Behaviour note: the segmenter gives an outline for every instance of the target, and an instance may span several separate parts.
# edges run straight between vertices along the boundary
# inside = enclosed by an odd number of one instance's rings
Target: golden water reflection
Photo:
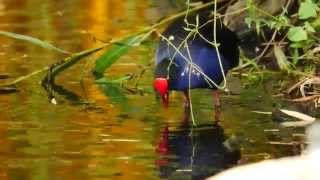
[[[85,72],[86,89],[82,91],[78,83],[72,83],[80,77],[74,74],[81,74],[82,69],[78,66],[57,81],[81,96],[96,102],[102,108],[93,112],[80,107],[73,107],[64,102],[60,105],[55,107],[47,101],[45,92],[40,88],[37,82],[41,76],[23,83],[18,86],[25,90],[16,95],[0,96],[1,112],[0,134],[1,140],[0,156],[1,160],[0,169],[0,179],[53,179],[50,177],[57,177],[63,179],[90,179],[112,177],[116,179],[140,179],[146,176],[152,176],[152,167],[146,166],[148,160],[136,160],[135,156],[153,156],[152,139],[144,131],[150,127],[137,117],[131,117],[126,121],[122,122],[121,114],[125,113],[118,107],[110,103],[108,99],[97,87],[92,84],[92,78],[90,72]],[[100,43],[93,39],[107,40],[132,32],[144,25],[144,11],[149,5],[149,1],[141,0],[130,2],[119,0],[114,1],[108,0],[81,1],[77,0],[63,1],[39,0],[1,0],[0,5],[0,26],[2,30],[34,36],[52,43],[63,49],[74,52],[93,47]],[[10,72],[13,77],[27,74],[45,65],[55,62],[63,57],[57,53],[45,50],[27,43],[12,40],[4,37],[0,37],[0,72]],[[91,64],[82,63],[89,68]]]

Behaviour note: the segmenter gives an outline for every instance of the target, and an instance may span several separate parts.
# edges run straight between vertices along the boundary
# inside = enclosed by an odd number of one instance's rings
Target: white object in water
[[[278,180],[276,179],[285,180],[320,180],[320,172],[319,168],[320,158],[320,123],[315,123],[308,129],[307,133],[308,141],[310,141],[310,144],[305,154],[303,155],[278,159],[262,161],[262,162],[246,165],[232,168],[207,179],[210,180],[239,180],[243,179],[248,180]]]

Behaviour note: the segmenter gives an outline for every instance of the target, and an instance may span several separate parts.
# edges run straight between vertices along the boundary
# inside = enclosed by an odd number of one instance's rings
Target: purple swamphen
[[[213,90],[214,104],[217,108],[221,105],[217,89],[217,85],[221,83],[224,79],[224,75],[232,68],[238,65],[239,61],[239,57],[238,38],[236,34],[223,25],[221,21],[217,19],[215,28],[213,19],[210,9],[198,11],[183,18],[177,19],[168,26],[161,36],[161,40],[158,45],[156,52],[156,61],[154,85],[155,90],[159,93],[162,98],[164,106],[167,107],[169,102],[169,90],[182,91],[184,95],[184,103],[187,108],[189,101],[188,90],[196,88],[207,88]],[[215,36],[219,53],[214,45]],[[216,30],[216,36],[213,35]],[[220,56],[220,62],[218,56]]]

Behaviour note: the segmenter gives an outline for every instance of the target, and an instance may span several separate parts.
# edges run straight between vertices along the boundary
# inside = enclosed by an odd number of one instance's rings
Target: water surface
[[[223,95],[222,122],[220,126],[213,126],[213,109],[210,91],[205,90],[192,92],[195,120],[199,126],[194,128],[187,122],[179,93],[173,93],[169,109],[163,109],[152,91],[152,69],[148,68],[153,60],[155,42],[150,42],[130,52],[104,74],[109,77],[118,77],[127,74],[139,74],[142,67],[148,67],[139,84],[142,92],[132,92],[116,86],[98,86],[94,84],[91,69],[98,54],[92,56],[63,74],[56,80],[61,94],[57,94],[58,105],[51,104],[44,89],[39,85],[44,73],[18,84],[19,92],[0,96],[0,179],[7,179],[138,179],[158,179],[162,178],[177,179],[203,178],[239,163],[246,163],[273,157],[280,157],[294,153],[291,146],[269,145],[267,141],[292,141],[291,129],[282,129],[278,131],[278,125],[272,122],[270,116],[251,112],[254,111],[272,111],[274,103],[269,92],[263,87],[245,89],[238,78],[230,78],[230,89],[240,95]],[[33,36],[45,40],[71,52],[76,52],[97,46],[100,40],[108,40],[137,30],[154,22],[162,16],[174,10],[169,3],[159,5],[147,0],[126,1],[122,0],[94,0],[88,1],[74,0],[62,1],[40,0],[0,0],[0,29]],[[0,73],[10,73],[12,77],[21,76],[62,59],[63,55],[23,42],[0,36]],[[227,146],[231,142],[239,142],[239,146]]]

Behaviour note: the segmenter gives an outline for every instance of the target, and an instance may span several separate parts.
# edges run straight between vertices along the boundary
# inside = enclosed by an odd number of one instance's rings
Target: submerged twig
[[[2,74],[0,74],[0,79],[5,79],[10,78],[10,74],[4,73]]]
[[[291,101],[296,102],[305,102],[314,101],[316,108],[320,102],[319,103],[320,98],[320,94],[319,89],[316,89],[317,85],[319,86],[320,84],[320,78],[316,76],[312,77],[305,78],[295,84],[286,90],[286,94],[290,94],[289,95],[293,94],[293,92],[297,92],[298,96],[297,98],[291,99]]]
[[[11,86],[7,86],[5,87],[0,87],[0,94],[5,94],[14,93],[18,91],[19,90],[15,87]]]

